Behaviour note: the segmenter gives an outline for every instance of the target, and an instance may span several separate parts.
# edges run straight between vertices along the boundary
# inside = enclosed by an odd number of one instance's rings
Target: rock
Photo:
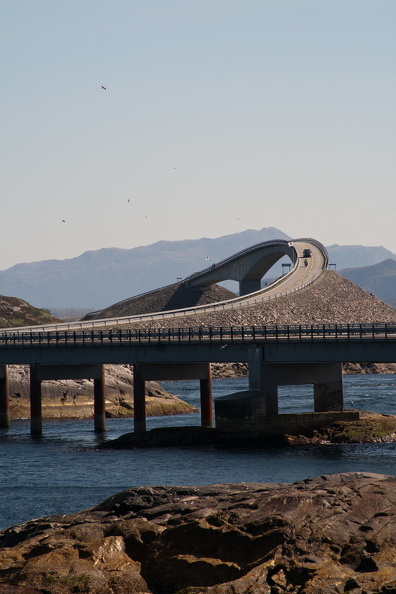
[[[165,486],[130,488],[111,497],[96,507],[71,515],[45,517],[0,532],[0,594],[44,592],[48,594],[68,594],[74,592],[88,592],[102,594],[280,594],[285,592],[299,594],[337,594],[344,592],[389,594],[396,591],[396,477],[367,473],[347,473],[322,476],[290,484],[230,484],[190,487]]]
[[[94,405],[93,398],[93,380],[54,380],[42,382],[42,412],[44,418],[92,418]],[[107,365],[105,369],[106,397],[106,414],[110,417],[133,417],[134,410],[133,393],[133,373],[130,365]],[[9,366],[10,419],[28,418],[30,414],[30,401],[29,397],[30,385],[29,366]],[[146,383],[146,407],[147,415],[154,416],[160,415],[183,414],[195,412],[196,408],[169,393],[157,383],[151,381]]]
[[[351,412],[357,413],[347,419],[342,415],[332,416],[331,420],[316,427],[307,423],[298,425],[294,433],[283,433],[275,424],[271,433],[250,436],[244,432],[226,431],[220,429],[200,426],[165,427],[155,428],[142,433],[129,432],[114,439],[107,440],[98,445],[99,449],[129,449],[157,447],[186,447],[195,448],[208,446],[233,448],[242,446],[248,448],[257,449],[277,447],[288,445],[314,444],[391,443],[396,442],[396,416],[361,410],[357,411],[347,411],[346,415]]]

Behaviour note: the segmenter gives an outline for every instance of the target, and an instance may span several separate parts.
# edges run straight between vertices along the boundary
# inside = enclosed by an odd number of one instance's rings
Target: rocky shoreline
[[[93,418],[94,405],[93,394],[93,382],[89,380],[56,380],[42,382],[42,410],[43,418],[62,419],[72,419]],[[133,373],[130,365],[109,365],[105,367],[106,416],[119,418],[133,417],[134,413],[133,388]],[[196,412],[196,408],[169,393],[156,382],[146,382],[146,410],[148,415],[152,416],[186,414]],[[25,366],[9,366],[10,419],[22,419],[30,417],[29,378],[29,368]]]
[[[390,594],[396,592],[396,477],[360,472],[320,476],[293,483],[269,484],[228,484],[201,486],[166,486],[130,488],[111,497],[99,505],[76,514],[56,515],[30,521],[0,532],[0,594],[68,594],[85,592],[95,594],[284,594],[338,594],[348,592],[355,594]]]

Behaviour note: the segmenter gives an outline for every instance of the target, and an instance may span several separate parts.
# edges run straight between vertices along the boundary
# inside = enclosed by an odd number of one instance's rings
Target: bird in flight
[[[101,89],[106,90],[108,89],[102,85],[101,84]]]
[[[63,218],[62,222],[65,223],[66,222]]]

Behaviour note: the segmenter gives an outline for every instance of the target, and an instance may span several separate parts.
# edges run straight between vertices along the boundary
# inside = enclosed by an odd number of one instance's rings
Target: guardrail
[[[313,325],[287,325],[192,328],[157,328],[128,330],[116,329],[104,331],[60,331],[9,333],[0,333],[0,348],[48,347],[91,346],[111,346],[149,344],[179,344],[216,343],[221,346],[236,343],[251,343],[325,341],[396,341],[396,323],[385,323],[383,324],[335,324]]]

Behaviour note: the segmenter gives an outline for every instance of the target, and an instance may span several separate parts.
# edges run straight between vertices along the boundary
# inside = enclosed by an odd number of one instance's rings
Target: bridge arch
[[[199,290],[203,290],[214,284],[227,280],[233,280],[239,282],[239,291],[240,295],[245,295],[260,290],[261,286],[261,280],[274,264],[284,256],[288,256],[291,260],[294,268],[298,259],[298,255],[292,241],[278,240],[270,240],[256,244],[229,257],[210,267],[192,275],[186,279],[187,287]]]

